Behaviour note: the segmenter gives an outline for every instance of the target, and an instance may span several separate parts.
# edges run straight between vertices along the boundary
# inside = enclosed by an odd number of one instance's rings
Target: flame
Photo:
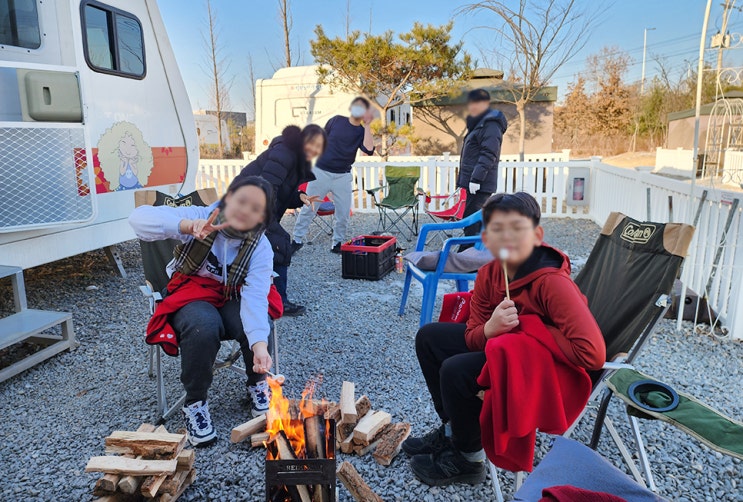
[[[268,376],[267,380],[271,391],[271,396],[267,418],[267,426],[266,431],[269,435],[269,443],[282,430],[291,444],[297,458],[306,458],[306,445],[303,419],[313,416],[318,415],[317,403],[314,399],[314,394],[317,387],[322,381],[321,377],[317,377],[308,381],[301,395],[301,399],[298,406],[298,410],[292,408],[294,403],[283,394],[283,387],[274,379]],[[276,459],[269,448],[268,453],[268,460]],[[326,408],[326,400],[322,399],[321,403],[322,409]]]

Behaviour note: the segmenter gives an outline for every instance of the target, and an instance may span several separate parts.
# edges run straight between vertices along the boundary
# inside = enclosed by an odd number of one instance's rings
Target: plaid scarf
[[[258,228],[245,232],[239,232],[229,227],[212,233],[202,240],[193,238],[186,242],[175,247],[174,252],[174,270],[186,275],[194,275],[203,265],[207,258],[215,240],[217,233],[221,233],[225,238],[242,240],[236,257],[228,269],[224,294],[226,299],[234,299],[239,298],[241,289],[248,272],[250,260],[254,251],[264,232],[264,228],[262,224]],[[219,225],[225,222],[221,211],[215,220],[213,225]]]

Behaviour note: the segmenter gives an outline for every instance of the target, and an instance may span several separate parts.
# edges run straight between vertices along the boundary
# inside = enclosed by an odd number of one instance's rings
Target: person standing
[[[374,148],[370,126],[372,115],[369,101],[363,97],[356,97],[350,104],[350,117],[339,115],[333,117],[326,123],[327,144],[323,154],[319,157],[314,170],[315,180],[309,183],[306,191],[308,196],[324,198],[330,192],[335,208],[335,222],[331,252],[340,253],[340,246],[346,239],[346,232],[352,203],[353,183],[351,169],[359,149],[367,155],[372,155]],[[293,238],[293,247],[296,252],[302,246],[317,209],[311,205],[302,208],[295,224]]]
[[[266,231],[266,236],[270,242],[274,253],[274,283],[282,298],[285,316],[299,316],[305,314],[306,308],[289,300],[287,294],[288,272],[293,252],[291,237],[281,224],[281,220],[287,209],[296,209],[303,206],[310,206],[319,201],[320,197],[312,197],[299,190],[299,185],[315,179],[312,170],[312,161],[323,153],[326,143],[326,134],[322,127],[311,123],[303,129],[293,125],[285,128],[280,136],[273,139],[268,149],[243,169],[237,177],[259,176],[269,182],[273,189],[274,198],[273,219]]]
[[[468,193],[465,206],[464,217],[469,216],[481,209],[484,204],[497,189],[498,167],[503,136],[507,129],[507,120],[503,113],[498,110],[492,109],[490,105],[491,98],[489,92],[484,89],[474,89],[467,94],[467,109],[468,115],[466,119],[467,131],[461,153],[457,187],[466,189]],[[465,228],[464,233],[467,237],[479,234],[481,230],[481,223],[476,223]]]

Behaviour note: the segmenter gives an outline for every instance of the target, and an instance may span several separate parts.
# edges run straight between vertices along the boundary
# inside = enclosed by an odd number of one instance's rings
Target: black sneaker
[[[337,254],[341,254],[341,243],[337,243],[332,247],[331,252]]]
[[[487,469],[484,461],[478,462],[470,462],[451,444],[443,449],[433,454],[415,455],[410,462],[411,469],[416,477],[423,482],[431,486],[443,486],[457,483],[476,484],[482,483],[486,478]]]
[[[306,306],[299,305],[287,300],[284,304],[284,308],[283,315],[289,317],[295,317],[303,315],[306,313]]]
[[[450,444],[449,440],[445,435],[445,426],[442,425],[421,437],[410,437],[405,440],[402,445],[402,450],[410,456],[425,454],[432,454],[442,449]]]
[[[303,246],[305,244],[298,242],[294,241],[293,240],[291,244],[292,254],[293,254],[300,250]]]

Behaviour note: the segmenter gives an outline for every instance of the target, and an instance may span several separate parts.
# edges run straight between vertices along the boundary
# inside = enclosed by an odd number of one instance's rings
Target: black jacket
[[[492,193],[496,192],[497,186],[497,171],[501,150],[503,135],[507,129],[507,121],[502,112],[493,109],[489,111],[465,137],[460,159],[460,166],[457,187],[468,188],[470,182],[479,183],[481,192]]]
[[[274,263],[278,265],[289,265],[291,260],[291,237],[281,225],[280,221],[287,209],[295,209],[303,206],[298,188],[301,184],[316,179],[311,171],[311,164],[306,160],[304,152],[300,128],[295,126],[288,126],[282,131],[282,135],[273,139],[267,150],[262,153],[253,161],[244,168],[238,176],[246,176],[253,175],[260,176],[270,183],[274,190],[274,215],[273,222],[267,229],[266,235],[272,246],[274,253]]]

